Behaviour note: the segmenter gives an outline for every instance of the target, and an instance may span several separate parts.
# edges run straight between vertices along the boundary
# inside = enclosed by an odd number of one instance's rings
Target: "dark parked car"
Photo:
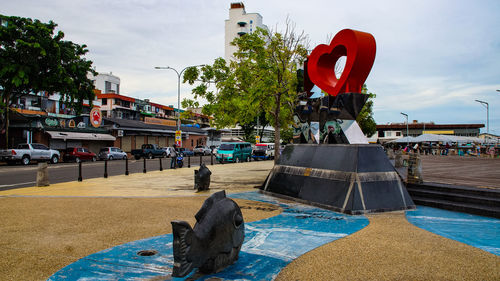
[[[126,160],[124,159],[128,158],[127,153],[123,151],[119,148],[115,147],[104,147],[103,149],[102,147],[99,153],[99,159],[104,160],[108,160],[121,159]]]
[[[193,151],[188,149],[189,148],[177,148],[177,151],[182,154],[182,155],[186,157],[189,156],[194,156],[194,152]]]
[[[78,162],[85,161],[91,161],[96,162],[97,158],[96,154],[92,152],[87,148],[83,147],[70,147],[66,148],[64,153],[63,158],[65,162],[74,161],[78,163]]]
[[[135,159],[139,159],[142,157],[149,159],[151,159],[155,157],[166,157],[167,155],[166,151],[159,147],[155,144],[143,144],[140,149],[133,149],[131,152]]]

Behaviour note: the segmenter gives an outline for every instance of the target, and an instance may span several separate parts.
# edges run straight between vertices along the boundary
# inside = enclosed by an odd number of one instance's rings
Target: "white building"
[[[229,11],[229,19],[225,20],[225,55],[224,57],[227,63],[228,62],[233,59],[233,54],[237,51],[237,47],[230,44],[235,38],[243,35],[247,33],[251,33],[255,31],[257,27],[268,29],[267,26],[262,23],[262,16],[257,13],[246,13],[244,5],[241,1],[236,3],[231,3]]]
[[[89,79],[91,79],[94,83],[95,89],[99,90],[103,93],[113,93],[120,94],[120,78],[114,75],[113,75],[111,71],[108,75],[108,73],[100,73],[96,76],[91,76],[93,75],[89,74]]]

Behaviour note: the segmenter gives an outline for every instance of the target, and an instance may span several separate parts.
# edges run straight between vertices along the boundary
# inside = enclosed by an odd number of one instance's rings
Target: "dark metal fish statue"
[[[215,273],[236,262],[244,239],[244,220],[239,206],[233,200],[226,197],[225,190],[215,193],[205,200],[201,208],[195,216],[197,222],[193,229],[186,221],[172,221],[173,235],[173,246],[174,264],[172,277],[183,277],[189,274],[195,267],[202,273]]]

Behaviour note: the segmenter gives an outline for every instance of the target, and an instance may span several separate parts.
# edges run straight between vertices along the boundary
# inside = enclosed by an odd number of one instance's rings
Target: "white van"
[[[274,159],[274,143],[257,143],[254,148],[252,154],[252,156],[254,160],[258,160],[260,159],[265,160]]]

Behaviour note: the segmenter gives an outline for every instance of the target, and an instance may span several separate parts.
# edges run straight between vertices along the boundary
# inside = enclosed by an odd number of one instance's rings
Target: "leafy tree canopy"
[[[77,113],[81,112],[83,100],[87,98],[90,102],[94,99],[93,84],[91,80],[86,77],[89,72],[95,74],[91,67],[92,62],[83,57],[88,51],[85,45],[79,45],[72,42],[63,40],[64,35],[63,31],[54,32],[57,25],[53,22],[45,23],[27,18],[0,15],[0,106],[3,112],[2,127],[8,127],[8,107],[21,96],[33,92],[45,91],[51,94],[57,92],[61,94],[61,100],[74,107]],[[8,129],[6,129],[6,138],[8,141]]]
[[[220,127],[228,127],[236,124],[245,125],[255,122],[257,117],[264,114],[265,118],[275,129],[275,155],[279,155],[280,128],[291,125],[294,105],[297,95],[297,65],[302,65],[307,55],[307,37],[303,33],[297,34],[292,23],[287,20],[284,32],[272,32],[259,28],[254,32],[235,39],[232,43],[238,47],[238,51],[233,54],[234,58],[229,64],[222,58],[216,59],[213,65],[202,67],[201,71],[194,68],[187,70],[184,75],[184,81],[193,84],[197,81],[201,81],[200,85],[193,89],[194,100],[183,100],[183,106],[195,106],[199,98],[205,98],[207,103],[203,108],[203,113],[214,116],[215,126]],[[212,82],[215,86],[215,92],[209,87]]]
[[[362,89],[362,93],[364,94],[368,94],[369,97],[367,101],[356,119],[361,129],[365,135],[369,137],[376,133],[376,123],[373,117],[373,100],[376,96],[376,95],[368,91],[368,89],[365,84]]]

